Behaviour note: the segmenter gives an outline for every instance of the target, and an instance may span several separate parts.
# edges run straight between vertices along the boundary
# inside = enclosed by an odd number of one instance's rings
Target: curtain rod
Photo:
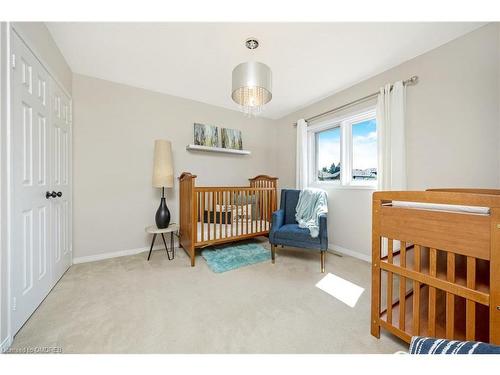
[[[359,99],[353,101],[332,109],[311,117],[304,120],[307,122],[309,122],[324,116],[338,111],[366,101],[378,95],[379,92],[376,92],[369,95],[363,97]],[[413,76],[408,79],[403,81],[403,83],[405,86],[417,84],[419,80],[418,76]],[[296,121],[293,126],[297,125]]]

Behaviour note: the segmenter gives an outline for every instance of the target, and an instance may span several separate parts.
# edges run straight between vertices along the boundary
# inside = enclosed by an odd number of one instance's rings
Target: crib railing
[[[270,187],[263,188],[243,187],[194,187],[194,194],[196,205],[196,244],[201,246],[223,242],[230,238],[234,240],[242,239],[259,234],[264,234],[269,231],[272,212],[275,206],[275,189]]]
[[[195,175],[185,172],[179,177],[180,191],[180,244],[188,253],[191,258],[191,264],[194,266],[195,248],[229,242],[267,234],[270,230],[272,213],[277,208],[277,178],[261,175],[250,180],[250,186],[242,187],[199,187],[195,186]]]

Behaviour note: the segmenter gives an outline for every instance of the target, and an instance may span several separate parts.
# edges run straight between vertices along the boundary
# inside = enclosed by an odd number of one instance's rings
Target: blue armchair
[[[321,265],[321,272],[325,273],[325,256],[328,245],[327,222],[327,217],[325,213],[320,216],[320,225],[318,237],[314,238],[310,237],[309,229],[305,228],[300,228],[295,218],[296,208],[299,198],[300,190],[284,189],[281,192],[280,209],[274,212],[272,216],[272,224],[269,236],[269,240],[271,245],[272,259],[272,263],[275,263],[276,245],[296,247],[320,251]]]

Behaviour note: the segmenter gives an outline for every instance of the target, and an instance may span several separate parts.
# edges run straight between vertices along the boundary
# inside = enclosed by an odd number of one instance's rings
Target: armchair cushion
[[[285,213],[283,209],[281,209],[272,213],[272,217],[271,228],[270,234],[272,234],[278,230],[284,223],[285,217]]]
[[[297,223],[295,217],[297,204],[299,199],[300,194],[300,190],[283,189],[281,193],[281,199],[280,208],[285,211],[285,224],[293,224]]]
[[[300,228],[298,224],[285,224],[278,229],[275,234],[275,238],[279,241],[280,240],[287,240],[295,242],[318,244],[320,243],[320,237],[312,238],[310,235],[308,228]]]

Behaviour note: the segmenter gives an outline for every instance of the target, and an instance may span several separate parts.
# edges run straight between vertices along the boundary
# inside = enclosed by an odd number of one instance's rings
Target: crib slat
[[[202,220],[201,225],[201,241],[204,241],[205,239],[205,235],[204,231],[205,227],[205,192],[201,192],[201,197],[202,201],[201,206],[201,211],[202,209],[201,216]]]
[[[245,200],[246,222],[246,234],[249,234],[249,230],[248,225],[249,227],[249,217],[250,213],[248,209],[249,207],[249,203],[248,205],[249,199],[249,195],[247,190],[245,193]]]
[[[234,191],[230,190],[230,202],[232,215],[231,222],[231,236],[234,236],[234,225],[236,221],[235,210],[236,209],[234,203]]]
[[[413,281],[413,309],[412,313],[413,317],[413,335],[420,335],[420,282],[416,281]],[[415,271],[420,272],[421,268],[421,249],[420,245],[414,245],[414,265]]]
[[[252,190],[251,193],[251,200],[252,204],[251,208],[253,212],[252,213],[256,211],[256,210],[252,208],[254,208],[254,204],[256,204],[255,198],[255,190]],[[254,224],[256,217],[252,217],[254,216],[252,214],[251,226],[251,230],[253,234],[255,232],[254,228]],[[253,203],[254,201],[255,203]]]
[[[264,230],[267,230],[267,223],[269,220],[269,190],[266,190],[266,198],[264,203],[265,207],[264,228]]]
[[[212,196],[213,206],[212,205],[213,213],[213,239],[216,240],[217,238],[217,225],[216,221],[217,203],[217,196],[215,192],[215,191],[212,192]]]
[[[195,221],[197,227],[198,225],[198,223],[202,221],[202,217],[200,216],[201,198],[201,192],[196,192],[196,209],[197,207],[196,214],[196,219]],[[195,242],[198,241],[197,237],[198,233],[197,232],[197,228],[193,228],[196,230]]]
[[[392,325],[393,315],[393,272],[387,272],[387,322]],[[392,264],[393,262],[393,240],[388,238],[388,262]]]
[[[475,301],[467,300],[466,305],[466,340],[475,340],[475,321],[476,317],[475,310],[476,306]],[[467,257],[467,287],[471,289],[476,289],[476,258],[471,257]]]
[[[429,298],[428,321],[428,336],[433,337],[435,336],[436,320],[436,288],[429,286]],[[429,272],[430,276],[436,276],[437,270],[437,250],[431,247],[429,258]]]
[[[228,199],[228,192],[226,191],[224,191],[223,195],[225,211],[224,216],[225,214],[225,236],[223,237],[227,238],[228,236],[228,226],[227,228],[228,222],[228,214],[229,210]]]
[[[263,229],[261,230],[265,230],[266,220],[267,214],[266,209],[266,205],[267,191],[264,191],[263,194],[262,206],[263,208],[262,223]]]
[[[213,200],[213,239],[216,240],[217,238],[217,222],[216,218],[217,214],[217,207],[218,203],[217,198],[217,194],[214,190],[214,192],[212,192]]]
[[[262,229],[265,230],[266,230],[267,214],[267,198],[268,190],[264,191],[263,208],[263,223],[262,223],[264,228]]]
[[[399,329],[405,332],[406,303],[406,278],[400,275],[399,280]],[[400,257],[400,266],[404,268],[406,267],[406,242],[402,241],[401,240]]]
[[[446,339],[454,339],[455,313],[455,302],[454,298],[455,296],[451,293],[447,292],[446,295]],[[447,256],[447,281],[454,283],[455,281],[455,254],[448,251]]]
[[[257,201],[258,203],[259,211],[258,220],[257,224],[258,232],[261,232],[261,217],[262,213],[261,200],[261,191],[258,191]]]
[[[240,216],[241,210],[241,200],[242,202],[241,196],[240,194],[235,192],[235,198],[237,198],[236,205],[236,211],[237,215],[236,216],[237,220],[236,225],[236,234],[237,236],[241,234],[240,232],[241,214]]]
[[[222,200],[222,191],[219,191],[217,194],[218,197],[217,198],[219,206],[219,218],[217,228],[218,226],[219,234],[219,239],[223,238],[222,237],[222,209],[223,205]]]

